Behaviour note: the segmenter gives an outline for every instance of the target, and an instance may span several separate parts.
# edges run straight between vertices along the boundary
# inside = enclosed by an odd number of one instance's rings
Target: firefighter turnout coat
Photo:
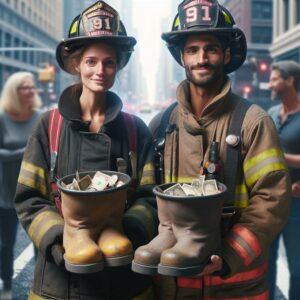
[[[267,267],[266,259],[269,245],[282,228],[287,220],[291,194],[291,188],[287,169],[280,146],[276,129],[270,117],[256,105],[252,105],[248,110],[243,121],[241,132],[241,153],[238,164],[235,169],[237,173],[237,182],[235,190],[235,197],[232,201],[238,212],[235,216],[233,225],[227,232],[222,241],[222,257],[230,269],[225,276],[207,276],[195,278],[173,278],[164,276],[158,277],[160,299],[167,300],[191,299],[216,300],[268,300],[268,292],[265,278]],[[232,117],[235,105],[240,101],[246,101],[231,92],[231,82],[228,78],[222,90],[204,109],[198,120],[192,112],[189,93],[189,81],[183,81],[178,88],[177,93],[178,104],[172,112],[169,123],[174,130],[166,134],[166,140],[164,152],[164,182],[188,182],[199,176],[199,166],[208,160],[208,149],[213,139],[219,142],[220,166],[220,182],[224,181],[224,166],[226,159],[226,150],[227,146],[225,140]],[[157,135],[161,118],[161,114],[154,118],[150,124],[154,137]]]
[[[51,246],[58,241],[62,241],[64,221],[50,195],[50,153],[48,139],[49,112],[45,112],[41,117],[33,132],[26,148],[18,181],[15,204],[20,222],[39,251],[36,262],[34,280],[29,299],[123,299],[152,299],[148,293],[151,283],[149,278],[132,272],[129,265],[124,267],[106,268],[100,272],[86,275],[67,272],[63,266],[58,267],[54,262],[50,254]],[[63,120],[60,138],[57,168],[57,174],[59,178],[79,171],[104,170],[117,170],[117,158],[123,158],[127,164],[127,174],[132,175],[127,134],[121,112],[122,103],[118,96],[111,92],[107,92],[107,98],[105,122],[99,133],[89,133],[89,122],[81,121],[81,111],[79,101],[80,92],[76,92],[71,87],[63,92],[59,104],[59,110]],[[135,192],[132,206],[144,196],[151,191],[154,182],[153,147],[151,134],[148,128],[138,117],[134,117],[134,121],[137,138],[137,162],[138,186]],[[158,225],[154,223],[156,212],[152,212],[150,207],[140,204],[137,210],[141,214],[140,219],[146,222],[148,227],[152,230]],[[156,232],[152,232],[150,240]]]

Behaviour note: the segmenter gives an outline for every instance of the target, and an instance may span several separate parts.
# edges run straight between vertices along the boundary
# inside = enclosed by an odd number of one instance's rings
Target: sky
[[[139,58],[142,64],[144,76],[146,75],[147,81],[147,93],[148,97],[147,102],[154,103],[155,93],[156,88],[155,79],[157,75],[158,65],[160,58],[160,52],[161,48],[164,43],[161,38],[162,29],[161,26],[161,20],[169,15],[170,21],[170,28],[174,17],[171,14],[169,5],[169,1],[163,0],[134,0],[133,13],[133,26],[138,29],[138,41],[140,57]],[[177,2],[172,0],[170,1]]]

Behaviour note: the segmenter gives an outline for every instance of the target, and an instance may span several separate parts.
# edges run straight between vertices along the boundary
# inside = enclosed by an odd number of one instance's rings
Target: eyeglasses
[[[36,90],[36,87],[34,86],[22,86],[18,88],[18,90],[22,90],[27,91],[32,90]]]

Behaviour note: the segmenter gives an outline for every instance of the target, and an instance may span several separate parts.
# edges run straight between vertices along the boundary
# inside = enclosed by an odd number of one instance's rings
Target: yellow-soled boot
[[[132,260],[133,256],[133,248],[131,243],[129,239],[124,235],[122,227],[122,220],[124,212],[126,200],[126,191],[120,191],[113,194],[108,201],[106,201],[104,209],[106,213],[106,220],[104,228],[101,233],[98,240],[98,244],[100,249],[104,256],[106,266],[120,266],[130,264]]]

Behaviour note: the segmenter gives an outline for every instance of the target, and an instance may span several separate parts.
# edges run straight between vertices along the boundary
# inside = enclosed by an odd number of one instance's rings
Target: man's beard
[[[185,67],[186,75],[187,79],[195,85],[195,86],[203,88],[212,86],[212,85],[216,84],[216,82],[222,79],[224,75],[223,73],[223,69],[221,65],[203,64],[196,64],[198,65],[186,66]],[[213,72],[209,75],[202,78],[198,79],[193,76],[192,71],[196,68],[201,66],[210,68]]]

